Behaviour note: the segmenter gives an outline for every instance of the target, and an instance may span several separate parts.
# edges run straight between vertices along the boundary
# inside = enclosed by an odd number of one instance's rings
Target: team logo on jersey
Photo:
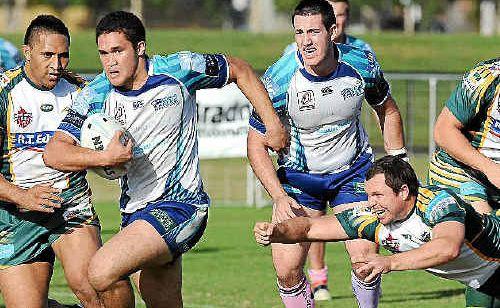
[[[314,92],[311,90],[305,90],[307,91],[302,91],[297,93],[298,103],[299,107],[299,111],[304,111],[316,109],[315,108]]]
[[[126,117],[125,108],[123,105],[119,104],[118,104],[115,109],[114,113],[114,117],[121,125],[125,125],[126,121]]]
[[[327,86],[327,87],[321,89],[322,96],[325,96],[333,93],[333,90],[331,86]]]
[[[382,246],[388,250],[394,253],[396,253],[400,251],[400,245],[399,241],[390,234],[388,234],[388,236],[381,241]]]
[[[40,106],[41,111],[46,112],[50,112],[54,110],[54,106],[53,105],[49,103],[45,103]]]
[[[22,128],[26,128],[32,121],[33,117],[31,112],[27,112],[24,108],[20,107],[20,108],[14,115],[14,119],[17,125]]]

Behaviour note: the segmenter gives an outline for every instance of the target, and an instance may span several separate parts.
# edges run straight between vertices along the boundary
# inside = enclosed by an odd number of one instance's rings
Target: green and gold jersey
[[[37,184],[50,183],[55,187],[63,190],[62,196],[65,204],[78,197],[90,193],[88,184],[85,178],[85,172],[65,173],[49,168],[44,164],[42,156],[45,146],[53,135],[60,122],[64,117],[75,96],[80,91],[79,87],[62,78],[52,90],[38,88],[27,76],[22,67],[8,71],[0,76],[0,134],[2,145],[1,173],[9,181],[23,188],[29,188]]]
[[[393,253],[399,253],[419,248],[432,239],[432,228],[441,222],[454,221],[464,224],[466,229],[465,240],[458,258],[446,264],[432,268],[426,270],[433,274],[448,279],[456,280],[466,285],[477,288],[484,284],[500,265],[500,217],[494,216],[481,216],[469,205],[452,192],[448,190],[433,186],[419,188],[417,200],[413,210],[406,219],[385,225],[381,224],[376,216],[367,209],[354,209],[345,211],[336,215],[343,228],[351,239],[362,238],[378,243]]]
[[[457,119],[463,124],[466,135],[470,141],[472,146],[484,155],[500,164],[500,103],[499,99],[500,95],[500,58],[490,60],[480,63],[462,77],[463,78],[448,100],[446,106]],[[458,167],[462,165],[456,161],[443,150],[438,150],[437,158]]]

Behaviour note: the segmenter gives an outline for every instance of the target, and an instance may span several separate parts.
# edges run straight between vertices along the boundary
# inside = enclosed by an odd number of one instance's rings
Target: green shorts
[[[62,235],[73,229],[86,225],[91,225],[100,226],[98,218],[91,202],[90,192],[87,192],[82,195],[64,204],[53,213],[31,212],[20,212],[15,205],[3,203],[0,207],[0,269],[12,266],[26,263],[36,258],[50,248],[52,244]]]
[[[434,154],[430,162],[428,174],[428,184],[443,187],[450,189],[469,203],[480,201],[484,201],[488,202],[490,206],[496,209],[500,208],[500,192],[491,184],[489,185],[483,181],[473,176],[472,169],[470,172],[462,168],[454,166],[438,158],[436,154]]]

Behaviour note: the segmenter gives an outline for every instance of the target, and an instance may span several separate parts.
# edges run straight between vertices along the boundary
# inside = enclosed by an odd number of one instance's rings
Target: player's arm
[[[271,243],[295,243],[321,241],[340,241],[349,239],[341,224],[335,216],[324,216],[319,218],[299,217],[293,218],[276,224],[265,222],[259,222],[255,224],[254,231],[254,235],[257,242],[265,247]]]
[[[235,82],[242,92],[248,99],[259,116],[266,128],[265,141],[266,146],[276,151],[280,151],[286,147],[288,143],[288,135],[277,114],[274,109],[267,92],[264,87],[264,86],[248,63],[238,58],[232,57],[226,57],[229,64],[229,81]]]
[[[280,221],[297,216],[293,213],[293,209],[299,209],[300,207],[295,200],[289,197],[281,185],[276,173],[272,160],[267,149],[267,145],[264,136],[252,128],[250,128],[248,133],[247,144],[247,154],[251,165],[254,172],[265,188],[273,200],[273,221]]]
[[[367,258],[366,264],[357,270],[359,274],[366,275],[365,281],[370,281],[377,275],[381,273],[387,273],[391,271],[396,271],[424,269],[441,265],[450,262],[458,257],[464,240],[465,231],[465,227],[463,223],[454,221],[447,221],[437,224],[432,230],[432,239],[428,242],[416,249],[388,256],[371,256]]]
[[[405,159],[406,154],[402,121],[401,115],[398,107],[395,101],[390,94],[389,94],[384,103],[374,107],[383,136],[384,142],[384,148],[387,154],[392,155],[398,155]]]
[[[473,147],[463,132],[464,126],[453,114],[447,107],[444,107],[436,122],[434,130],[434,137],[436,144],[454,158],[470,167],[480,171],[484,173],[493,185],[500,189],[500,164],[495,163],[494,161],[480,153],[478,150]]]
[[[46,146],[43,156],[44,163],[51,168],[65,172],[79,171],[95,167],[118,166],[132,159],[132,142],[130,139],[125,146],[120,143],[121,131],[116,132],[113,138],[104,151],[96,151],[79,146],[74,139],[64,132],[56,131],[54,135]]]

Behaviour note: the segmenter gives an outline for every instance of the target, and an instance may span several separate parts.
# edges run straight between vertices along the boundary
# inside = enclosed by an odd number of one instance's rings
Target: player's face
[[[61,75],[63,70],[65,70],[69,62],[69,43],[67,37],[61,34],[49,33],[40,30],[28,45],[23,46],[23,52],[26,60],[26,64],[25,68],[30,78],[36,84],[41,87],[48,89],[53,89],[57,84]]]
[[[340,37],[338,36],[343,36],[348,23],[349,13],[349,6],[347,3],[343,2],[331,2],[332,7],[333,7],[336,19],[336,24],[337,28],[336,35],[334,36]]]
[[[330,55],[332,46],[330,40],[334,27],[330,29],[326,29],[323,23],[321,14],[317,14],[313,15],[309,15],[305,16],[297,15],[294,17],[295,39],[300,53],[301,53],[305,66],[317,66]]]
[[[131,89],[137,75],[139,60],[139,55],[138,50],[134,49],[133,45],[122,32],[111,32],[102,34],[99,36],[97,42],[100,59],[106,75],[113,86],[129,88]]]
[[[368,196],[368,203],[371,210],[378,218],[382,224],[387,224],[391,222],[404,219],[406,216],[405,210],[403,206],[403,191],[396,193],[385,183],[385,174],[377,174],[366,182],[365,189]]]

